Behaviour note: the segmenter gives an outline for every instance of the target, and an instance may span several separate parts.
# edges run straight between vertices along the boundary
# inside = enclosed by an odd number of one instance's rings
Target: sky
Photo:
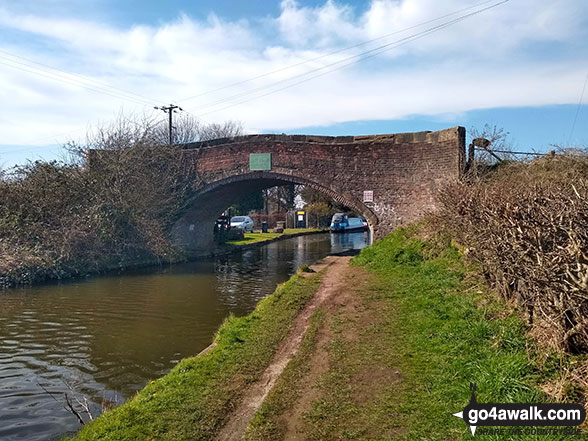
[[[437,130],[458,125],[477,130],[489,123],[508,131],[511,145],[521,151],[546,151],[558,146],[588,146],[588,2],[584,0],[419,0],[326,1],[314,0],[253,1],[205,0],[198,1],[30,0],[22,2],[0,1],[0,166],[7,167],[30,160],[62,158],[62,144],[71,141],[84,143],[87,132],[115,121],[120,116],[155,119],[167,117],[153,107],[175,103],[184,109],[177,118],[194,117],[206,122],[240,121],[248,133],[292,133],[334,135],[352,135]]]

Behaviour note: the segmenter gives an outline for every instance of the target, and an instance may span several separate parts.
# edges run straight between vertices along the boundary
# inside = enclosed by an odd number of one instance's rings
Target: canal
[[[33,441],[60,439],[65,433],[74,432],[80,428],[77,418],[64,408],[66,395],[75,407],[86,403],[93,414],[98,415],[103,408],[121,404],[148,382],[167,373],[180,359],[194,355],[210,344],[215,331],[230,313],[239,316],[251,312],[259,300],[273,292],[277,284],[285,281],[302,265],[311,264],[330,254],[364,247],[368,242],[367,232],[333,235],[325,234],[296,237],[230,255],[163,268],[128,272],[122,275],[101,277],[0,292],[0,441],[22,440]]]

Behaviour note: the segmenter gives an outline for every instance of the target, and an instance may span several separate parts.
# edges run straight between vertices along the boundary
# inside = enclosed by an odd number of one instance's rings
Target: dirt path
[[[303,439],[303,429],[304,425],[303,416],[309,409],[314,401],[320,398],[321,392],[317,384],[317,380],[330,369],[328,346],[333,339],[332,322],[335,315],[342,307],[354,313],[358,306],[358,300],[350,287],[357,284],[362,275],[363,269],[348,267],[344,273],[339,279],[339,283],[334,294],[321,305],[327,313],[327,320],[317,333],[315,348],[309,363],[310,369],[306,374],[302,389],[297,400],[291,408],[281,416],[280,423],[284,431],[284,441],[298,441]]]
[[[326,302],[334,299],[338,293],[342,293],[347,282],[343,276],[349,267],[350,257],[341,257],[329,256],[323,262],[312,269],[319,270],[326,266],[327,271],[316,294],[307,304],[295,320],[292,330],[278,349],[271,363],[266,369],[259,380],[250,387],[240,404],[229,418],[228,422],[216,438],[217,441],[237,441],[243,439],[247,426],[288,363],[296,353],[310,324],[310,318],[317,308]]]

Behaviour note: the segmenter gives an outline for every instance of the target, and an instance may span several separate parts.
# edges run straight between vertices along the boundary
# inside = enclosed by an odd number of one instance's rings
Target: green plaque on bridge
[[[271,153],[250,153],[250,171],[267,171],[271,170]]]

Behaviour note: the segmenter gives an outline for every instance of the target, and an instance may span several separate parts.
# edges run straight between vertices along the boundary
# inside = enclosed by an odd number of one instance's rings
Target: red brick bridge
[[[174,242],[186,251],[201,252],[213,249],[213,228],[215,220],[227,207],[253,191],[293,183],[309,186],[352,208],[365,217],[376,240],[391,232],[398,225],[415,220],[424,213],[435,208],[435,194],[443,183],[460,178],[465,168],[465,129],[460,126],[440,131],[366,136],[341,136],[335,137],[300,135],[254,135],[222,139],[185,145],[196,164],[198,175],[204,184],[195,196],[191,206],[173,227]],[[374,201],[366,201],[371,194]]]

